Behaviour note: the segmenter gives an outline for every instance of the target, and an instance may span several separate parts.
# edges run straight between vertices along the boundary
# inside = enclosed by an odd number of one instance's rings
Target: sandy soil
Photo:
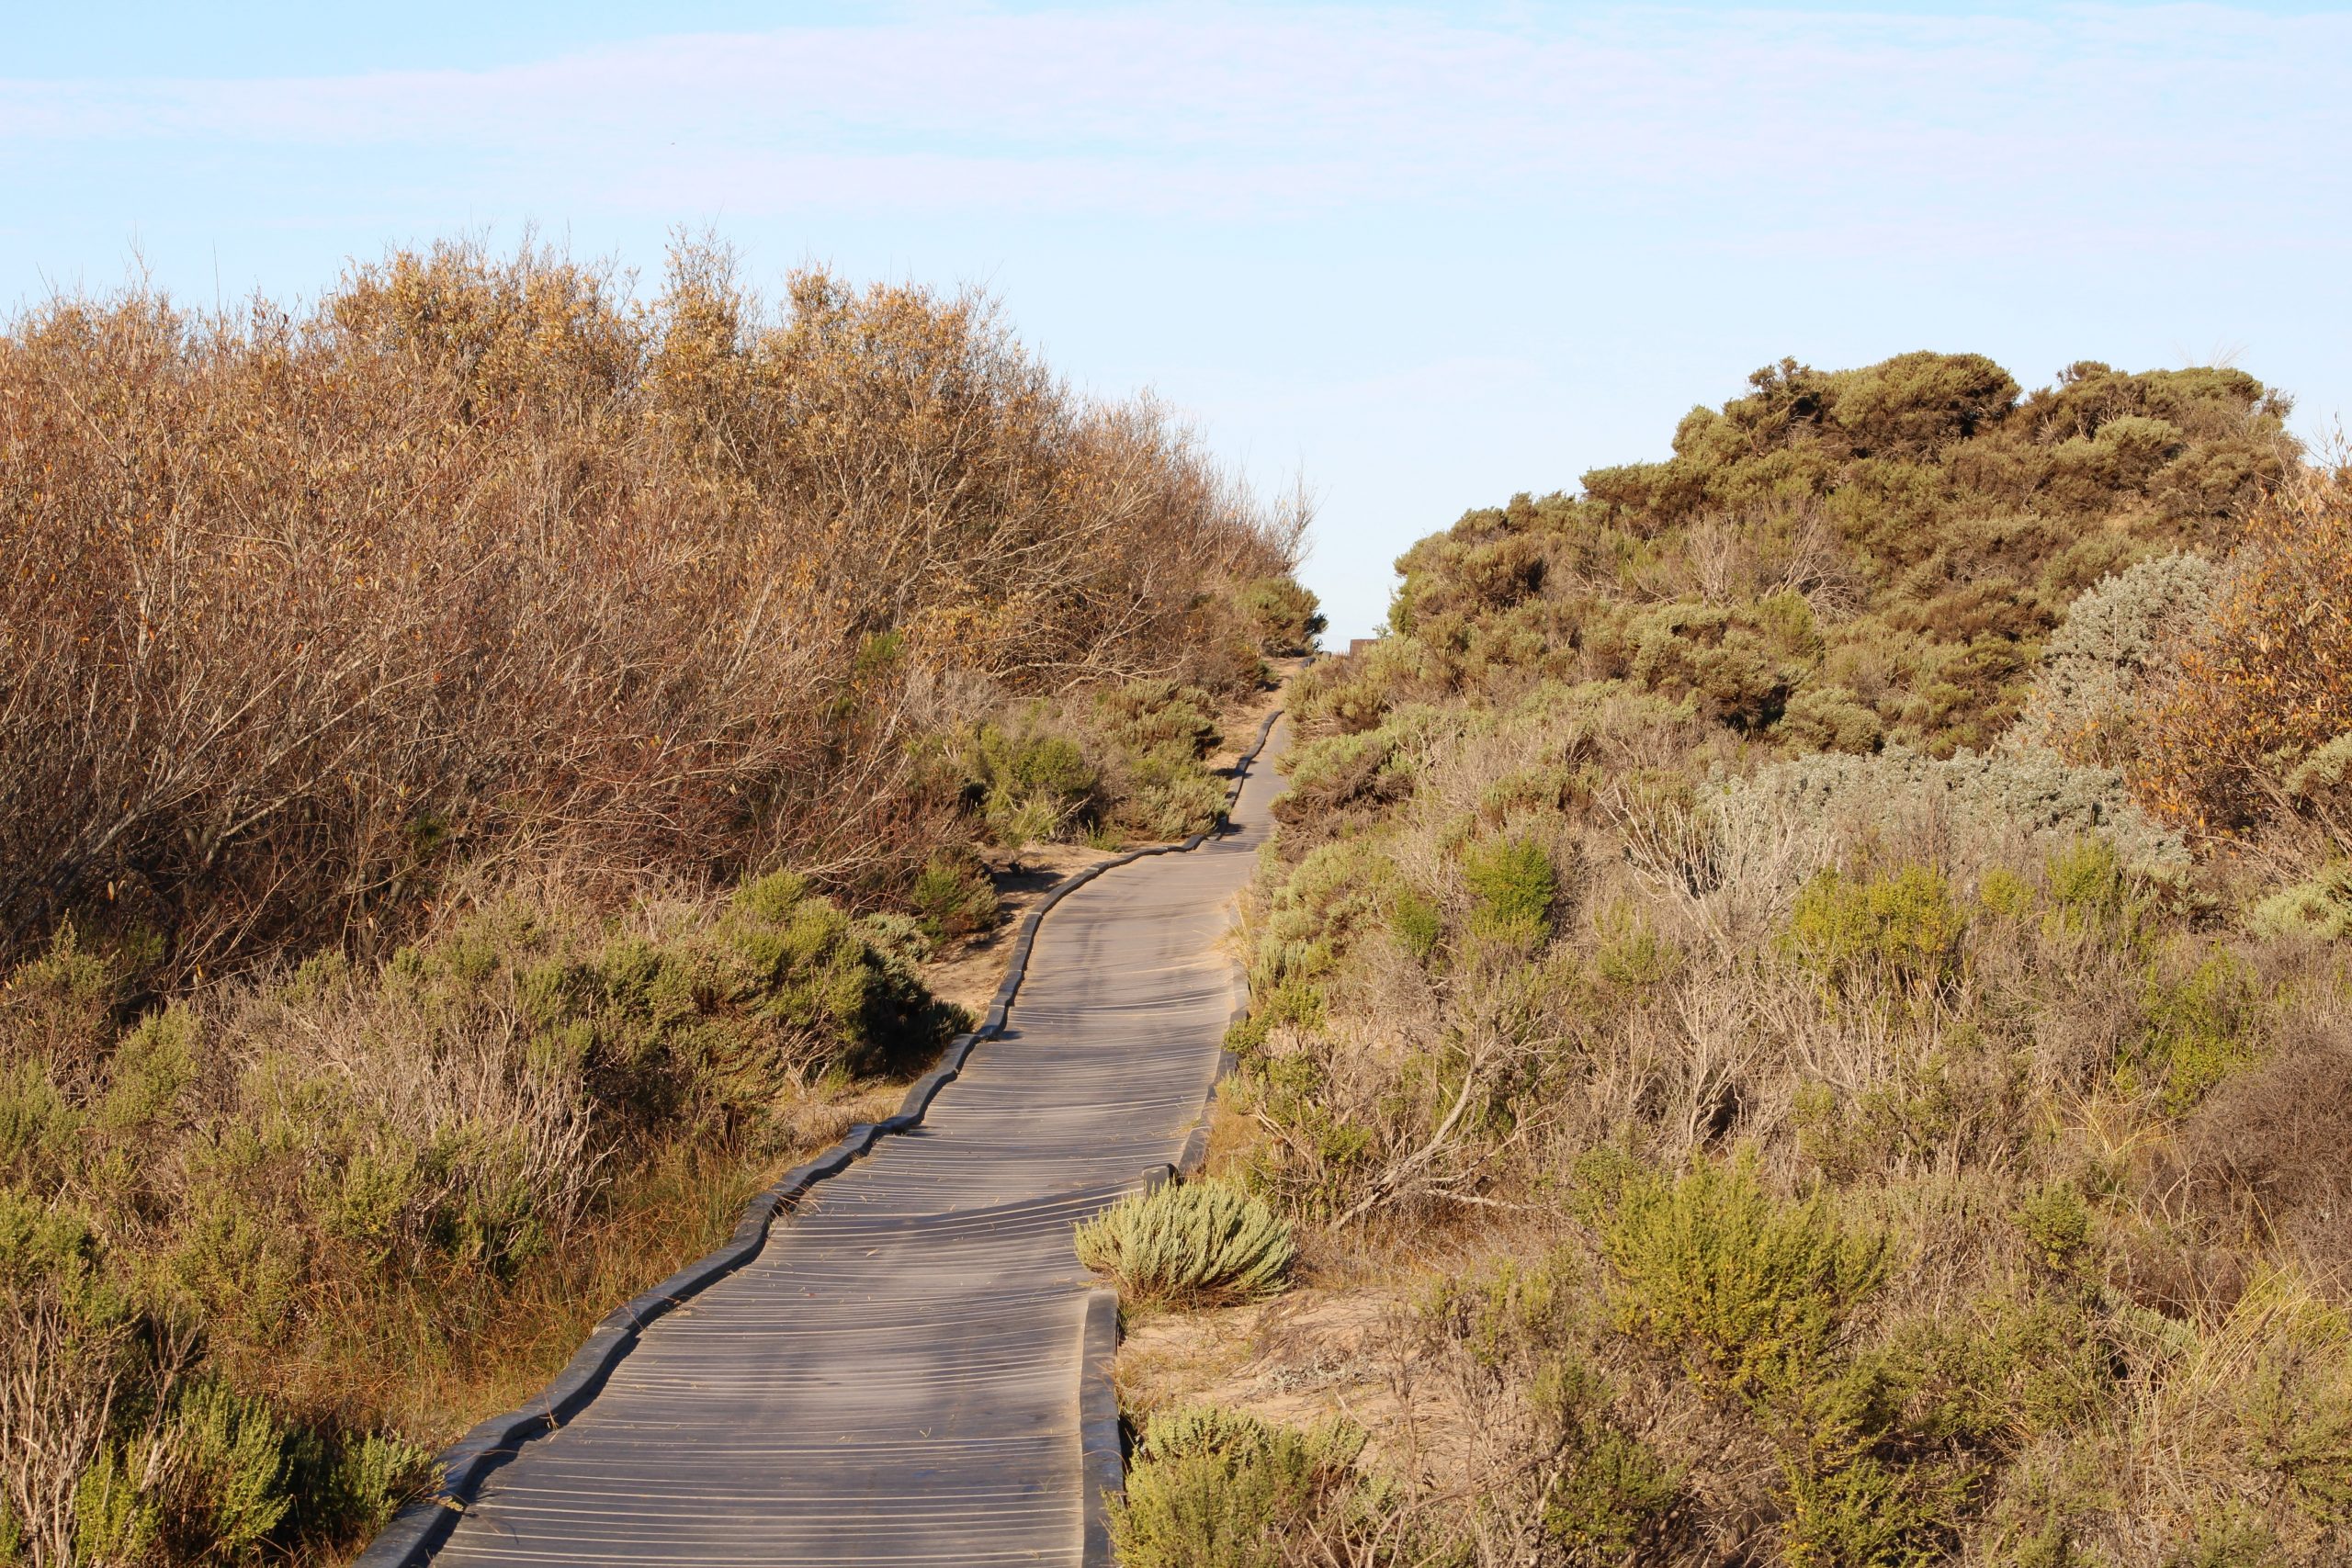
[[[1151,1314],[1130,1324],[1113,1372],[1124,1409],[1138,1416],[1181,1404],[1208,1403],[1295,1427],[1306,1427],[1334,1416],[1345,1416],[1371,1433],[1364,1458],[1375,1466],[1394,1463],[1404,1435],[1410,1308],[1398,1295],[1376,1291],[1335,1292],[1303,1286],[1261,1305]]]

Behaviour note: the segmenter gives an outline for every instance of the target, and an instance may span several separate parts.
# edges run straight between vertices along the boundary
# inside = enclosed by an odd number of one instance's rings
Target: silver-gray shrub
[[[2114,769],[2071,764],[2047,751],[1958,755],[1943,760],[1899,748],[1873,756],[1817,753],[1778,763],[1724,785],[1713,805],[1716,821],[1728,824],[1761,817],[1816,827],[1823,863],[1839,858],[1841,851],[1870,840],[1957,867],[1986,862],[2018,839],[2042,853],[2086,835],[2109,840],[2127,865],[2164,874],[2186,868],[2189,854],[2177,836],[2158,827],[2129,795],[2120,773]],[[1818,867],[1792,866],[1787,870],[1801,876]]]
[[[2189,856],[2178,837],[2157,827],[2127,795],[2120,773],[2111,769],[2074,765],[2041,750],[1937,758],[1898,747],[1874,756],[1816,752],[1777,763],[1744,778],[1720,780],[1690,803],[1644,802],[1621,786],[1607,797],[1631,865],[1679,914],[1689,933],[1725,954],[1742,952],[1787,918],[1798,891],[1817,871],[1872,854],[1936,864],[1966,880],[1989,868],[2038,859],[2086,835],[2107,839],[2128,866],[2162,876],[2184,871]]]
[[[2027,716],[2011,738],[2011,746],[2038,744],[2103,761],[2117,761],[2128,741],[2129,714],[2149,673],[2165,663],[2170,649],[2206,620],[2222,579],[2224,569],[2199,554],[2177,553],[2145,560],[2095,584],[2077,597],[2045,649],[2042,668]]]

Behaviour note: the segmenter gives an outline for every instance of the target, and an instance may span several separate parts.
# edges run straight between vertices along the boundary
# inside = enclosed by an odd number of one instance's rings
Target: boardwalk
[[[1078,1409],[1088,1280],[1070,1255],[1069,1227],[1179,1155],[1212,1080],[1235,982],[1219,943],[1232,897],[1249,877],[1276,783],[1264,758],[1243,786],[1232,832],[1188,854],[1153,857],[1114,870],[1067,897],[1045,921],[1006,1035],[983,1045],[912,1134],[888,1139],[776,1225],[758,1258],[650,1328],[585,1413],[495,1472],[435,1560],[452,1568],[510,1564],[1078,1564],[1083,1505]]]

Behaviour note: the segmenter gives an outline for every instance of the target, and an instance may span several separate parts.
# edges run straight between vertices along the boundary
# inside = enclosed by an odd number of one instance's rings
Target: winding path
[[[751,1262],[650,1326],[585,1410],[492,1472],[433,1561],[455,1568],[511,1564],[890,1564],[897,1568],[1107,1562],[1090,1506],[1081,1403],[1094,1404],[1094,1468],[1102,1467],[1102,1367],[1083,1375],[1107,1328],[1102,1295],[1071,1256],[1070,1226],[1140,1183],[1146,1168],[1179,1161],[1214,1079],[1237,981],[1219,941],[1266,830],[1280,725],[1242,784],[1230,830],[1194,850],[1117,866],[1068,895],[1043,922],[1005,1033],[981,1044],[913,1130],[876,1142],[868,1156],[811,1190]]]

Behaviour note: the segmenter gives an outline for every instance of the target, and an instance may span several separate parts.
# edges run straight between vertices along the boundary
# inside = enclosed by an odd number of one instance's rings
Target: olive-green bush
[[[1315,596],[1288,577],[1257,579],[1239,589],[1235,601],[1255,636],[1259,651],[1267,655],[1284,656],[1309,653],[1327,624]]]
[[[721,899],[659,899],[612,920],[533,887],[483,899],[377,966],[326,954],[270,979],[141,1009],[135,964],[86,950],[70,931],[10,976],[0,1004],[0,1375],[28,1393],[0,1454],[10,1529],[40,1561],[235,1562],[334,1553],[362,1538],[429,1476],[426,1449],[485,1412],[447,1406],[440,1381],[478,1356],[508,1355],[510,1333],[559,1349],[574,1338],[566,1291],[594,1308],[616,1283],[582,1273],[616,1247],[657,1274],[693,1247],[791,1138],[794,1086],[914,1067],[965,1020],[932,998],[913,965],[927,939],[904,917],[854,917],[780,872],[747,882]],[[673,1200],[686,1149],[728,1171],[714,1204],[707,1177],[690,1202],[697,1223],[635,1243],[584,1247],[582,1238]],[[88,1433],[81,1448],[31,1440],[40,1424]],[[353,1378],[356,1355],[394,1375]]]
[[[1612,1278],[1611,1306],[1620,1325],[1686,1358],[1693,1374],[1750,1401],[1782,1398],[1818,1372],[1855,1311],[1884,1282],[1889,1238],[1845,1221],[1826,1191],[1792,1203],[1774,1199],[1760,1184],[1749,1161],[1724,1164],[1702,1163],[1674,1181],[1602,1163],[1584,1200],[1603,1224],[1600,1250]]]
[[[1557,872],[1544,845],[1521,837],[1473,847],[1464,857],[1464,872],[1475,901],[1470,928],[1478,935],[1515,945],[1531,946],[1550,937],[1554,906],[1560,888]]]
[[[1303,1432],[1213,1406],[1190,1405],[1157,1414],[1146,1424],[1122,1497],[1111,1506],[1111,1531],[1120,1562],[1130,1568],[1276,1568],[1289,1561],[1284,1539],[1311,1520],[1319,1523],[1368,1506],[1351,1468],[1365,1441],[1363,1430],[1339,1419]]]

